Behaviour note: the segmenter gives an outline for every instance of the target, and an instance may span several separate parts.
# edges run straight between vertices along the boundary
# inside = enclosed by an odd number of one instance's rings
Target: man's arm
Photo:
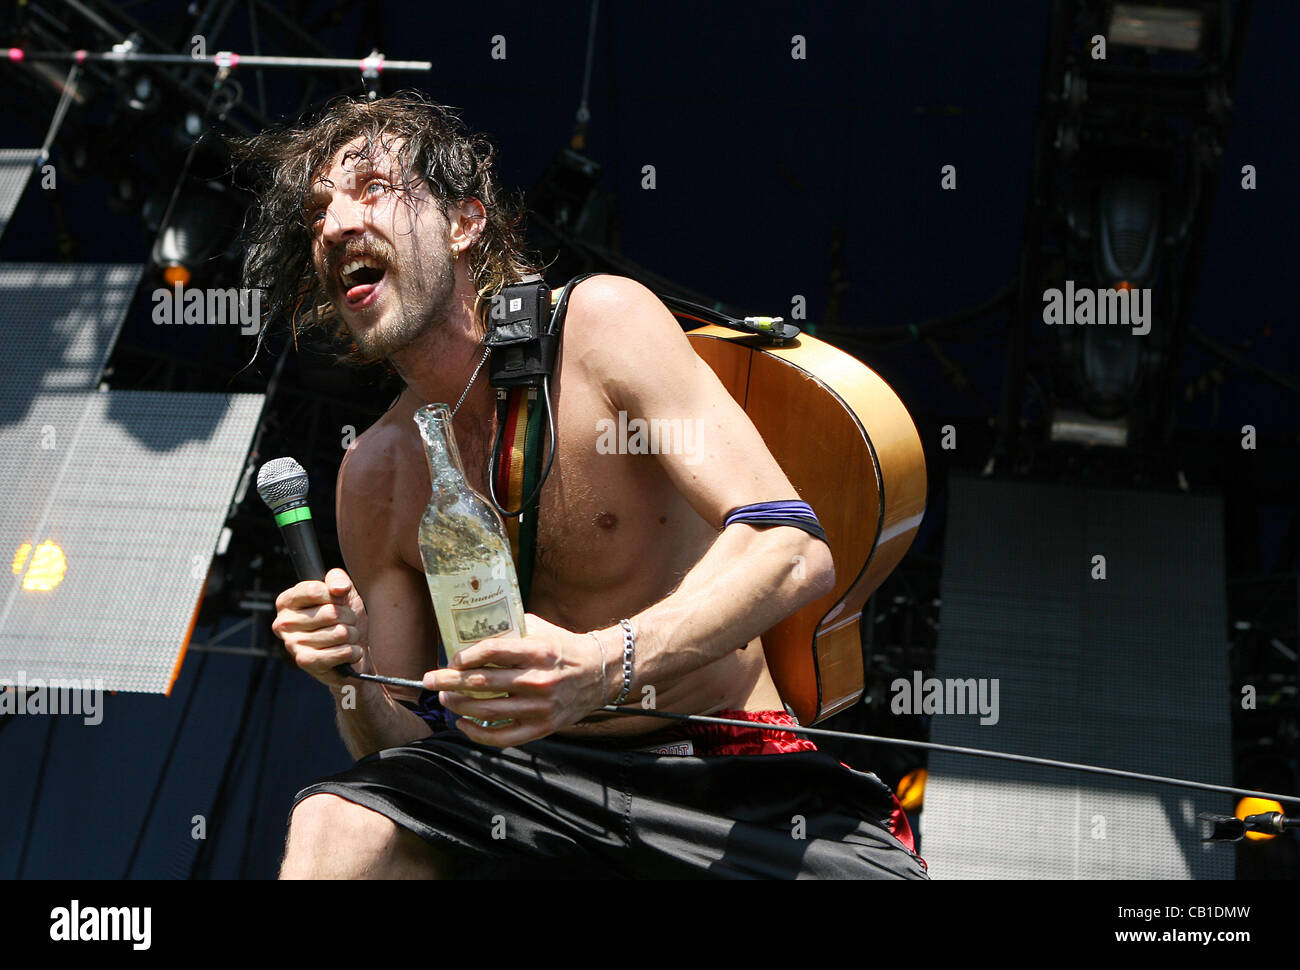
[[[378,750],[399,746],[430,735],[432,731],[427,722],[394,700],[383,685],[349,678],[338,678],[338,683],[328,683],[336,708],[336,720],[342,739],[352,757],[359,759]],[[405,582],[394,572],[387,572],[371,580],[366,587],[372,601],[401,600],[408,594],[404,592]],[[373,663],[373,644],[368,650],[363,648],[361,658],[351,666],[358,673],[381,673]],[[370,642],[380,644],[380,656],[385,635],[396,632],[389,621],[382,627],[378,637]],[[345,589],[350,580],[344,570],[331,570],[330,580],[341,578],[339,589]]]
[[[392,432],[378,427],[355,441],[343,459],[337,480],[336,507],[341,551],[352,576],[341,569],[330,569],[325,582],[303,582],[282,593],[277,600],[278,617],[272,626],[300,667],[328,686],[334,699],[339,729],[347,749],[356,758],[428,736],[432,730],[422,718],[394,701],[382,685],[339,676],[333,667],[349,662],[358,673],[391,672],[392,658],[409,653],[412,644],[432,644],[433,628],[431,610],[423,578],[398,559],[391,527],[394,491],[399,486],[385,437]]]
[[[637,417],[697,422],[693,452],[671,449],[657,458],[680,492],[703,519],[721,530],[727,511],[750,503],[799,498],[747,415],[695,351],[673,316],[649,290],[632,280],[602,276],[583,285],[593,286],[581,308],[599,322],[588,362],[607,390],[613,410]],[[639,696],[639,686],[671,682],[720,658],[834,587],[834,569],[828,545],[793,527],[756,528],[736,523],[726,529],[668,597],[631,618],[636,632],[633,696]],[[613,663],[608,664],[605,703],[621,691],[622,629],[615,627],[598,632]]]
[[[727,511],[745,504],[799,497],[746,415],[691,346],[675,319],[649,290],[629,279],[602,276],[583,283],[572,295],[566,329],[566,362],[579,361],[587,379],[604,388],[612,412],[625,411],[628,418],[677,420],[698,430],[690,454],[673,448],[655,458],[702,519],[721,530]],[[832,588],[835,574],[827,545],[790,526],[761,529],[738,524],[726,528],[671,595],[632,618],[636,631],[633,697],[642,685],[666,684],[712,663]],[[564,630],[528,615],[529,636],[520,640],[486,640],[459,653],[450,669],[425,676],[427,688],[448,691],[499,689],[513,693],[511,699],[474,701],[452,693],[446,700],[457,712],[487,719],[523,715],[515,726],[487,730],[460,723],[471,738],[493,744],[519,744],[572,724],[615,698],[622,688],[622,632],[619,626],[596,632],[607,658],[605,682],[600,684],[600,649],[592,637]],[[484,669],[491,662],[510,669]]]
[[[404,487],[402,472],[394,463],[396,430],[380,425],[353,443],[340,466],[336,492],[336,509],[341,552],[367,610],[368,632],[364,659],[354,669],[364,673],[394,673],[394,657],[407,656],[415,645],[432,646],[435,628],[426,580],[399,558],[400,538],[396,533],[393,510],[397,507],[397,489]],[[334,688],[340,733],[355,758],[430,735],[431,729],[423,719],[394,700],[389,689],[372,682],[348,681],[358,686],[355,709],[339,706],[339,690]]]

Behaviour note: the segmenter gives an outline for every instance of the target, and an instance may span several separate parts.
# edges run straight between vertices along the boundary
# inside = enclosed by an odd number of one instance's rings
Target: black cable
[[[27,822],[24,838],[17,866],[16,879],[23,879],[26,860],[32,837],[32,832],[36,819],[38,806],[41,798],[46,772],[46,768],[49,763],[53,737],[58,717],[49,717],[50,726],[47,733],[39,764],[37,778]]]
[[[273,719],[284,668],[284,664],[276,664],[272,671],[266,717],[262,719],[265,728],[259,764],[256,772],[245,833],[245,839],[239,866],[239,879],[246,879],[250,848],[253,842],[256,823],[262,820],[258,812],[258,806],[271,744]]]
[[[499,410],[496,433],[489,458],[489,464],[487,477],[489,496],[494,508],[503,516],[513,516],[519,512],[512,513],[505,510],[497,498],[495,490],[495,482],[501,447],[504,437],[505,423],[503,410]]]
[[[530,221],[538,223],[562,244],[597,262],[603,261],[606,265],[616,268],[628,277],[655,291],[663,298],[661,291],[683,294],[683,298],[695,301],[708,300],[709,297],[658,275],[625,256],[597,243],[571,236],[534,211],[530,211],[528,217]],[[738,309],[726,307],[719,301],[714,301],[712,312],[726,312],[732,317],[749,315]]]
[[[872,343],[890,338],[903,338],[900,342],[918,341],[922,336],[934,336],[949,328],[975,320],[1000,307],[1012,296],[1016,283],[1014,277],[991,297],[979,304],[947,314],[929,318],[917,324],[908,324],[862,330],[857,328],[819,328],[818,336],[826,335],[854,339],[867,343]]]
[[[209,655],[205,651],[200,658],[198,668],[186,703],[184,707],[161,767],[142,822],[128,859],[123,879],[129,879],[141,849],[165,782],[191,710]]]
[[[709,307],[698,303],[668,294],[656,294],[659,298],[670,310],[675,312],[682,311],[713,320],[721,325],[729,325],[743,328],[743,321],[718,309]]]
[[[497,499],[495,491],[495,475],[500,456],[500,449],[503,441],[505,423],[500,420],[491,454],[488,475],[489,494],[495,508],[503,516],[512,517],[520,515],[534,500],[549,476],[557,449],[557,444],[554,417],[550,398],[549,375],[543,375],[542,399],[547,415],[550,448],[546,466],[531,494],[521,502],[520,507],[513,511],[506,510]]]
[[[623,708],[607,705],[600,709],[604,712],[634,716],[646,716],[690,722],[782,731],[830,739],[849,739],[883,744],[915,747],[931,750],[997,759],[1191,788],[1208,791],[1283,801],[1300,802],[1300,796],[1271,793],[1090,765],[989,750],[824,729],[784,725],[774,722],[748,721],[637,708]]]
[[[191,868],[190,878],[209,878],[215,844],[222,825],[230,796],[231,783],[240,756],[243,752],[252,710],[268,666],[277,660],[269,653],[262,664],[251,674],[237,728],[216,791],[209,814],[212,824],[208,826],[207,837],[202,841]],[[254,643],[256,647],[258,638],[255,631]]]
[[[547,415],[549,442],[549,450],[547,463],[533,491],[521,506],[521,512],[538,496],[550,473],[555,456],[558,449],[558,444],[549,384],[549,375],[543,375],[543,398]]]
[[[1188,333],[1190,338],[1215,355],[1246,370],[1251,371],[1269,380],[1290,391],[1300,391],[1300,381],[1288,375],[1270,369],[1249,359],[1244,355],[1222,344],[1195,328],[1189,328]]]

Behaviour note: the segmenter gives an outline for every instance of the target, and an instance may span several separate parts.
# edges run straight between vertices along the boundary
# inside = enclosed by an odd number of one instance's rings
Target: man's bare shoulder
[[[387,538],[387,527],[402,510],[398,501],[411,493],[412,484],[412,466],[422,472],[422,464],[411,460],[419,457],[416,450],[418,441],[411,415],[419,403],[412,392],[405,389],[392,407],[349,445],[340,466],[337,481],[337,516],[341,533],[345,531],[357,538],[371,542]]]
[[[603,387],[613,401],[621,397],[628,383],[657,383],[682,379],[695,371],[698,360],[676,318],[651,290],[634,279],[603,273],[580,283],[570,297],[564,330],[566,361],[578,361],[589,378]]]
[[[611,274],[600,274],[578,284],[569,299],[565,328],[565,340],[569,340],[571,324],[573,337],[585,344],[620,342],[630,337],[645,338],[642,328],[649,324],[653,330],[666,325],[680,333],[680,328],[671,314],[654,293],[642,284],[630,278]]]
[[[683,415],[680,402],[691,396],[698,397],[706,388],[714,397],[724,391],[713,372],[697,354],[680,322],[654,292],[632,278],[603,274],[579,284],[569,301],[571,306],[577,301],[574,334],[576,345],[569,353],[581,360],[590,380],[600,385],[614,410],[642,408],[638,413],[648,415]],[[570,340],[569,323],[565,324],[565,341]]]

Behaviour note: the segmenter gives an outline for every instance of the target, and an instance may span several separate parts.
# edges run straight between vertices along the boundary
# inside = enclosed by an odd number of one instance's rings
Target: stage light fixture
[[[528,208],[562,232],[603,245],[608,243],[612,224],[613,201],[608,191],[600,185],[602,168],[599,163],[569,148],[563,148],[553,156],[543,173],[528,194]]]
[[[166,225],[162,227],[153,248],[152,259],[155,266],[162,268],[165,279],[172,284],[176,282],[188,283],[192,274],[200,269],[203,264],[219,256],[230,243],[241,224],[244,207],[228,188],[218,181],[188,185],[182,189],[173,206]],[[157,211],[162,201],[156,196],[150,203],[149,209]],[[146,213],[146,221],[150,221],[150,213]]]
[[[918,811],[923,807],[926,782],[928,778],[928,771],[922,767],[909,772],[900,780],[896,793],[901,806],[905,811],[912,812]]]
[[[134,76],[128,83],[126,97],[127,106],[133,111],[143,114],[151,113],[158,108],[161,98],[160,90],[152,78],[148,74],[142,73]]]
[[[139,212],[143,200],[141,188],[131,175],[122,175],[113,179],[113,193],[109,198],[109,204],[113,211],[124,216],[133,216]]]
[[[204,124],[201,116],[198,112],[190,110],[185,113],[173,128],[173,138],[175,145],[178,149],[185,150],[192,146],[204,134]]]
[[[1054,442],[1068,442],[1085,445],[1124,448],[1128,443],[1129,429],[1127,419],[1105,420],[1088,413],[1066,408],[1058,408],[1054,413],[1050,427],[1050,440]]]
[[[1162,185],[1158,181],[1126,174],[1105,180],[1097,194],[1095,249],[1093,253],[1095,278],[1124,293],[1125,307],[1141,295],[1137,289],[1151,286],[1157,276],[1162,205]],[[1137,394],[1142,363],[1142,341],[1132,339],[1126,327],[1089,327],[1081,333],[1080,365],[1087,428],[1081,428],[1078,422],[1054,422],[1053,435],[1056,440],[1088,440],[1095,444],[1112,444],[1123,448],[1127,438],[1127,417]]]
[[[21,588],[30,591],[50,591],[61,583],[66,572],[67,564],[63,551],[59,545],[51,541],[45,541],[33,549],[31,543],[23,543],[15,553],[13,571],[15,575],[22,575]]]
[[[1253,797],[1245,797],[1238,802],[1234,813],[1237,818],[1244,819],[1248,816],[1275,812],[1283,813],[1283,806],[1277,801]],[[1275,834],[1263,832],[1247,831],[1244,838],[1253,841],[1267,841],[1276,838]]]
[[[1100,189],[1098,195],[1098,246],[1096,254],[1099,276],[1104,279],[1125,281],[1129,287],[1151,280],[1155,273],[1161,216],[1161,184],[1155,180],[1126,175],[1108,180]]]
[[[1111,43],[1120,45],[1191,52],[1199,50],[1204,32],[1204,13],[1199,9],[1130,4],[1116,4],[1113,9],[1107,35]]]

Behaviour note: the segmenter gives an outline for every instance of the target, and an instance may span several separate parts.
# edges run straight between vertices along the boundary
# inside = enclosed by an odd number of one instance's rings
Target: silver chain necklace
[[[459,408],[463,403],[476,380],[480,372],[490,353],[490,348],[485,348],[484,353],[473,373],[469,381],[456,404],[451,411],[451,418],[454,418]],[[416,395],[421,401],[424,406],[428,406],[420,394],[416,391]]]

